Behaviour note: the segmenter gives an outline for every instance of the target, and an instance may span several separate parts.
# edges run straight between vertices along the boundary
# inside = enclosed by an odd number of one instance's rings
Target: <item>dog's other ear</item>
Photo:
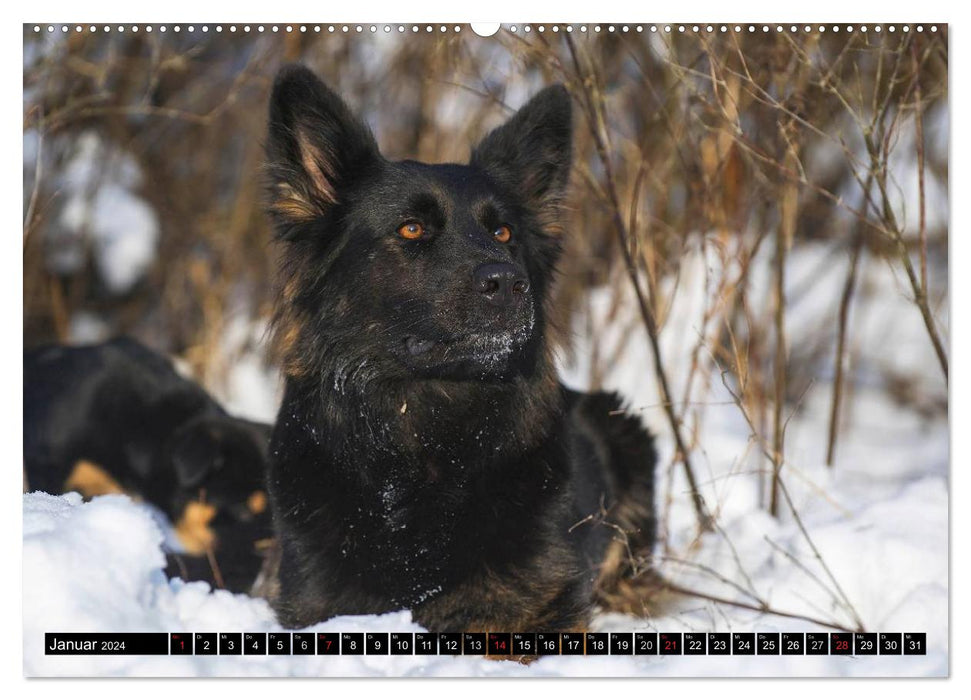
[[[224,458],[222,441],[218,431],[205,422],[193,422],[181,429],[173,436],[170,455],[179,487],[183,489],[196,488],[213,472],[221,469],[224,465]]]
[[[359,172],[380,157],[376,143],[367,126],[353,114],[340,97],[328,88],[311,70],[299,65],[290,65],[280,70],[274,82],[270,104],[267,148],[271,211],[284,228],[325,215],[331,207],[339,202],[342,187]]]
[[[570,96],[562,85],[557,84],[546,88],[536,95],[503,125],[490,132],[473,150],[470,163],[483,169],[512,191],[523,194],[527,203],[551,223],[556,217],[556,211],[568,181],[572,157],[572,110]]]

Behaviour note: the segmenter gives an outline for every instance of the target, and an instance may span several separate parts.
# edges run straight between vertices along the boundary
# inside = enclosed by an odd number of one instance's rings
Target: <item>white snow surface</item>
[[[428,656],[69,657],[43,655],[44,633],[81,631],[250,632],[281,630],[266,602],[163,576],[165,528],[146,507],[123,496],[103,496],[83,504],[77,495],[25,494],[23,502],[24,674],[31,676],[844,676],[945,676],[949,674],[948,429],[946,419],[921,417],[889,400],[877,380],[859,380],[845,414],[834,469],[823,465],[832,369],[825,358],[787,431],[785,478],[802,523],[830,573],[821,566],[801,529],[784,506],[778,521],[764,511],[754,470],[761,466],[749,429],[714,372],[712,382],[696,382],[689,399],[705,408],[686,419],[698,429],[700,447],[692,454],[705,500],[717,516],[718,531],[698,538],[680,465],[671,466],[672,444],[658,401],[647,345],[629,295],[612,315],[609,292],[599,289],[590,296],[591,319],[578,319],[575,358],[560,363],[564,382],[586,388],[594,341],[605,358],[622,342],[626,348],[603,378],[603,386],[619,391],[658,437],[658,501],[668,546],[658,551],[662,574],[682,586],[748,604],[759,598],[776,610],[850,627],[856,614],[869,631],[927,633],[927,656],[732,656],[544,657],[529,666],[470,657]],[[947,393],[919,317],[885,263],[873,260],[864,266],[861,284],[877,300],[854,320],[852,341],[860,350],[856,371],[867,377],[867,365],[907,370],[930,392]],[[819,624],[689,597],[665,596],[645,618],[603,613],[594,618],[593,631],[722,631],[771,632],[829,631]],[[682,396],[691,348],[701,331],[702,303],[715,264],[703,254],[687,255],[680,286],[662,330],[662,347],[677,397]],[[823,247],[794,254],[789,278],[792,287],[825,269],[818,287],[790,309],[790,347],[818,339],[820,317],[835,312],[836,294],[817,291],[838,289],[843,267],[827,264]],[[315,631],[420,631],[407,610],[384,615],[335,618],[308,628]],[[228,391],[240,405],[248,403],[244,383],[253,382],[255,397],[273,397],[278,380],[251,363]]]

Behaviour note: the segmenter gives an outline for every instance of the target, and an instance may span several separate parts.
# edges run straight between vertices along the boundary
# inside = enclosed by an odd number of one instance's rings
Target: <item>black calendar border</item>
[[[424,632],[312,632],[267,631],[259,632],[45,633],[45,655],[206,655],[215,656],[328,655],[395,656],[428,655],[475,656],[519,658],[558,655],[609,656],[806,656],[825,655],[854,657],[926,655],[926,632],[660,632],[638,631],[616,632],[506,632],[446,633]]]

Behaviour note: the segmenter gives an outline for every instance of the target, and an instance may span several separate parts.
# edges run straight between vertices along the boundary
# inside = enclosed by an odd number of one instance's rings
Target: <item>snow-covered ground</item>
[[[611,317],[609,291],[597,290],[590,298],[591,319],[577,319],[576,357],[561,364],[564,381],[573,386],[587,386],[594,340],[604,358],[621,342],[624,348],[602,379],[605,386],[619,390],[657,435],[661,452],[658,493],[667,537],[660,570],[679,585],[731,600],[766,602],[773,609],[850,627],[856,615],[869,631],[927,632],[927,656],[863,657],[816,656],[738,657],[544,657],[530,666],[465,657],[44,657],[43,634],[52,631],[271,631],[281,629],[265,602],[164,578],[161,545],[165,534],[150,511],[122,496],[104,496],[85,504],[75,495],[25,494],[23,504],[24,671],[27,675],[420,676],[942,676],[948,674],[948,426],[942,417],[925,417],[890,400],[878,381],[867,379],[866,369],[891,366],[916,377],[926,394],[947,394],[919,319],[898,281],[882,262],[870,260],[860,287],[871,295],[852,320],[858,382],[847,406],[834,469],[823,465],[832,370],[823,359],[814,370],[814,383],[788,424],[785,481],[807,532],[830,573],[821,566],[797,522],[785,510],[777,521],[761,507],[756,470],[760,465],[749,429],[715,372],[710,386],[697,381],[691,396],[699,438],[693,457],[706,502],[717,515],[719,530],[696,540],[692,510],[679,468],[670,469],[671,441],[659,405],[647,348],[629,297]],[[598,631],[826,631],[820,625],[694,598],[665,596],[646,619],[601,614],[592,626]],[[845,262],[828,263],[823,247],[794,253],[789,277],[792,290],[812,279],[812,292],[792,301],[789,333],[792,348],[819,339],[821,317],[833,313]],[[690,254],[661,339],[677,396],[681,397],[691,348],[697,339],[712,259]],[[256,414],[278,392],[278,379],[248,359],[219,394],[229,404]],[[380,616],[343,617],[314,625],[314,631],[418,631],[407,611]]]

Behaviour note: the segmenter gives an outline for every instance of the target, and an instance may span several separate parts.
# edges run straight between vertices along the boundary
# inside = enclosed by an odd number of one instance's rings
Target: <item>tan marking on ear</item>
[[[272,211],[287,219],[298,222],[308,221],[318,217],[322,213],[289,185],[283,184],[277,186],[276,196],[270,205]]]
[[[216,514],[217,510],[214,506],[200,501],[190,501],[186,506],[180,518],[175,527],[176,534],[188,553],[196,555],[200,555],[211,549],[216,540],[215,533],[209,528],[209,524]]]
[[[261,514],[266,510],[267,504],[267,496],[265,492],[261,490],[256,490],[248,498],[246,504],[248,509],[255,514]]]
[[[337,199],[332,182],[334,175],[332,164],[326,154],[311,144],[306,134],[301,129],[296,137],[301,156],[301,162],[320,200],[326,204],[337,204]]]
[[[79,460],[64,483],[64,491],[77,491],[86,499],[105,494],[119,494],[124,493],[124,489],[108,472],[98,465],[85,460]]]

